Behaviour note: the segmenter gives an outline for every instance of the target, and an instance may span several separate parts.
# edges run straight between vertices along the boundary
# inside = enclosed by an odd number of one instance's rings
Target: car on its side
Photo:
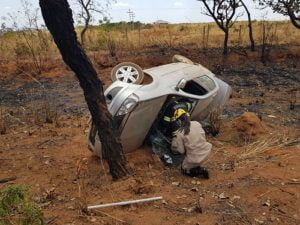
[[[185,98],[192,103],[191,115],[191,119],[199,121],[204,119],[208,116],[210,111],[217,109],[222,109],[231,94],[231,87],[226,83],[218,78],[208,69],[185,58],[180,56],[175,56],[172,63],[143,70],[138,65],[131,63],[122,63],[116,66],[112,72],[112,79],[115,80],[105,91],[105,95],[108,108],[118,126],[121,136],[120,136],[123,147],[125,153],[139,148],[144,142],[155,122],[161,119],[164,111],[170,99],[180,99]],[[96,155],[101,157],[102,153],[102,146],[94,126],[91,122],[88,138],[89,149]]]

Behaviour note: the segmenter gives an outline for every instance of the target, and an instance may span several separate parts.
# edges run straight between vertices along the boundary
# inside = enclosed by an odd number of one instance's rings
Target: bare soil
[[[0,184],[0,189],[12,183],[28,185],[31,189],[34,199],[43,209],[47,224],[67,225],[94,224],[126,224],[139,225],[208,224],[278,224],[295,225],[300,223],[300,128],[300,116],[299,93],[300,78],[299,51],[293,54],[287,49],[277,48],[270,56],[270,62],[264,65],[257,61],[257,54],[238,49],[232,52],[226,59],[219,55],[219,49],[202,50],[187,47],[180,49],[166,49],[156,48],[128,54],[120,53],[117,61],[133,61],[145,68],[170,62],[171,56],[175,53],[183,54],[211,69],[219,77],[232,85],[233,94],[222,117],[222,131],[216,138],[208,135],[208,139],[213,145],[213,151],[206,164],[211,174],[211,179],[207,180],[186,177],[181,174],[180,169],[165,167],[155,155],[146,146],[127,155],[128,163],[131,174],[127,179],[112,182],[106,163],[92,156],[87,147],[87,122],[89,115],[80,87],[71,72],[64,68],[47,72],[34,80],[24,73],[10,74],[0,72],[1,126],[6,128],[0,137],[0,179],[12,177],[17,177],[15,181]],[[163,196],[164,200],[140,205],[110,208],[94,211],[87,215],[80,210],[84,204],[90,205],[150,197]],[[93,60],[101,77],[108,86],[111,63],[102,56]],[[257,132],[254,139],[243,139],[243,132],[258,124],[263,126],[264,132]],[[254,112],[257,117],[245,118],[238,117],[245,112]],[[274,143],[266,142],[270,136],[279,138]]]

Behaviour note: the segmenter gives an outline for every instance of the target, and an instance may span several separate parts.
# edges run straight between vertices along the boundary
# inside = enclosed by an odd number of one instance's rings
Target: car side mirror
[[[185,79],[181,79],[176,86],[175,90],[178,91],[180,90],[178,89],[182,89],[186,86],[187,82]]]

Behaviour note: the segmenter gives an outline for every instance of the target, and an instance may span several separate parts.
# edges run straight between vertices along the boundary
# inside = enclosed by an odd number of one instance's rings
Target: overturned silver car
[[[105,91],[105,95],[108,108],[117,124],[121,134],[121,141],[123,146],[124,152],[130,152],[142,146],[144,142],[156,121],[161,119],[166,106],[171,98],[187,98],[192,104],[191,115],[191,119],[200,121],[206,118],[211,110],[222,108],[225,104],[231,94],[231,87],[226,83],[219,79],[209,70],[199,64],[195,64],[186,58],[177,56],[173,60],[177,62],[152,68],[142,71],[138,65],[130,63],[122,63],[114,68],[112,74],[112,79],[116,81],[111,84]],[[88,138],[88,145],[90,150],[96,155],[101,157],[101,143],[99,139],[94,125],[91,123]]]

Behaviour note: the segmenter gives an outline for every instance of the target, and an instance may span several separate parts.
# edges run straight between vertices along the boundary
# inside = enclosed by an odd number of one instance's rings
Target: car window
[[[206,76],[201,76],[193,79],[193,81],[194,81],[199,85],[206,89],[207,91],[211,91],[215,89],[216,88],[216,84],[215,84],[214,80],[213,80],[209,77],[205,75]]]

